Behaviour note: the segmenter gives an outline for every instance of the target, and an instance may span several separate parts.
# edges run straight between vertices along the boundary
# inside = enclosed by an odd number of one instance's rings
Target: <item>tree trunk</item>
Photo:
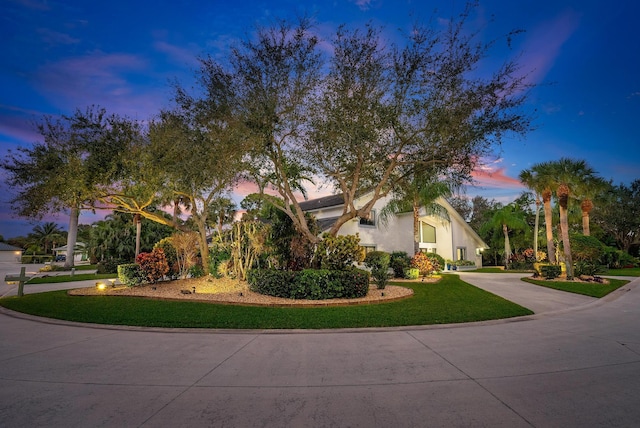
[[[586,199],[581,202],[582,217],[582,221],[583,235],[590,236],[590,212],[593,208],[593,204],[590,199]]]
[[[502,227],[505,240],[505,253],[504,257],[505,269],[508,269],[508,262],[511,255],[511,250],[509,238],[507,225],[503,223]]]
[[[139,214],[135,214],[134,217],[134,223],[136,227],[135,255],[136,259],[137,257],[140,253],[141,242],[141,217]]]
[[[80,210],[76,207],[72,207],[70,210],[69,227],[67,239],[67,245],[66,258],[64,266],[68,268],[74,267],[74,257],[75,249],[77,238],[77,234],[79,218]]]
[[[534,257],[537,262],[538,246],[539,223],[540,212],[540,208],[541,202],[537,194],[536,196],[536,202],[535,200],[536,206],[535,220],[534,227]]]
[[[555,248],[553,240],[553,232],[551,198],[551,190],[545,190],[542,195],[543,199],[545,222],[546,235],[547,243],[547,250],[549,262],[555,264],[556,262]]]
[[[571,251],[569,237],[568,214],[568,202],[569,192],[565,185],[560,185],[557,192],[559,205],[561,233],[565,258],[566,270],[566,277],[568,280],[573,279],[573,271]]]
[[[420,245],[419,222],[419,209],[420,207],[415,204],[413,206],[413,226],[414,248],[414,254],[420,253],[420,248],[419,243]]]

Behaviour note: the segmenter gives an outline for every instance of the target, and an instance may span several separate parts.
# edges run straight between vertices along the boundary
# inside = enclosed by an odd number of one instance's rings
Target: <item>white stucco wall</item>
[[[403,251],[410,255],[413,254],[413,213],[400,214],[389,220],[386,226],[380,221],[379,216],[381,209],[387,204],[388,198],[384,198],[376,202],[374,209],[376,217],[376,226],[361,225],[358,219],[350,220],[341,227],[338,235],[352,235],[358,233],[360,237],[360,244],[364,246],[374,246],[377,250],[389,252],[396,251]],[[456,260],[456,248],[461,247],[466,248],[466,260],[475,261],[477,266],[481,266],[481,257],[476,257],[476,249],[483,246],[482,242],[471,232],[462,218],[447,204],[442,203],[450,213],[450,221],[431,216],[425,216],[424,210],[420,219],[436,228],[436,253],[446,259]],[[342,214],[342,207],[338,206],[309,211],[319,219],[337,217]],[[355,203],[358,209],[360,200]]]

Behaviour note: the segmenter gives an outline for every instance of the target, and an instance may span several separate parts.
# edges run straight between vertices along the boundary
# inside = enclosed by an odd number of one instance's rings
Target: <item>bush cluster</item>
[[[300,271],[289,271],[270,269],[253,269],[248,272],[247,279],[251,290],[259,293],[276,297],[317,300],[336,298],[354,298],[366,296],[369,288],[369,273],[358,269],[352,268],[341,270],[330,270],[322,269],[316,270],[308,269]]]
[[[104,260],[97,263],[96,268],[96,273],[101,274],[109,274],[118,272],[118,265],[127,263],[122,260],[114,259],[107,259],[109,260]]]
[[[120,282],[130,287],[140,285],[145,279],[145,275],[141,270],[139,265],[135,263],[129,264],[122,264],[117,267],[118,278]]]
[[[371,251],[366,256],[364,262],[367,267],[371,269],[371,273],[375,283],[376,283],[378,289],[385,289],[388,279],[388,272],[390,261],[390,254],[382,251]]]
[[[411,267],[419,270],[420,275],[425,276],[431,275],[433,273],[434,269],[433,265],[430,258],[424,253],[420,252],[415,254],[411,261]]]
[[[360,239],[358,234],[354,235],[349,235],[331,236],[325,233],[322,240],[318,243],[315,255],[317,263],[321,269],[336,270],[341,270],[351,266],[354,262],[358,262],[362,261],[361,252],[359,245]]]
[[[405,271],[410,268],[411,259],[406,252],[402,251],[395,251],[390,254],[390,267],[393,269],[395,278],[402,278],[406,275]]]
[[[136,257],[136,261],[144,275],[146,280],[150,283],[154,283],[162,279],[169,271],[169,266],[163,250],[160,248],[155,248],[149,253],[141,253]]]
[[[432,267],[433,271],[437,273],[441,272],[444,268],[445,264],[445,262],[444,258],[436,253],[426,253],[427,258],[429,259],[432,265]]]

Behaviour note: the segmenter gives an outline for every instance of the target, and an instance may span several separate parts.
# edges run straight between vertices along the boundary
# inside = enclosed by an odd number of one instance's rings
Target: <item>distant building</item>
[[[87,260],[87,255],[86,244],[82,242],[77,242],[74,249],[74,262],[78,262]],[[64,246],[53,248],[53,251],[55,255],[54,260],[56,260],[62,257],[66,257],[67,249],[67,245]]]
[[[20,263],[23,252],[23,249],[4,243],[0,243],[0,262]]]

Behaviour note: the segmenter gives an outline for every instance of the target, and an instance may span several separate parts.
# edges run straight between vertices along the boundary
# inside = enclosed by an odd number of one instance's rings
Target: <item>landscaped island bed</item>
[[[342,298],[322,300],[290,299],[274,297],[256,293],[250,290],[246,282],[240,282],[228,279],[217,279],[200,278],[163,282],[133,287],[120,286],[112,287],[107,281],[105,289],[101,290],[95,287],[68,290],[68,295],[79,296],[94,296],[98,295],[119,296],[129,296],[169,300],[186,300],[203,301],[221,304],[233,304],[253,306],[286,307],[319,306],[338,306],[367,304],[393,301],[409,297],[414,294],[412,289],[400,286],[389,285],[380,291],[372,284],[366,297],[356,298]],[[425,282],[435,282],[440,278],[426,278]]]

